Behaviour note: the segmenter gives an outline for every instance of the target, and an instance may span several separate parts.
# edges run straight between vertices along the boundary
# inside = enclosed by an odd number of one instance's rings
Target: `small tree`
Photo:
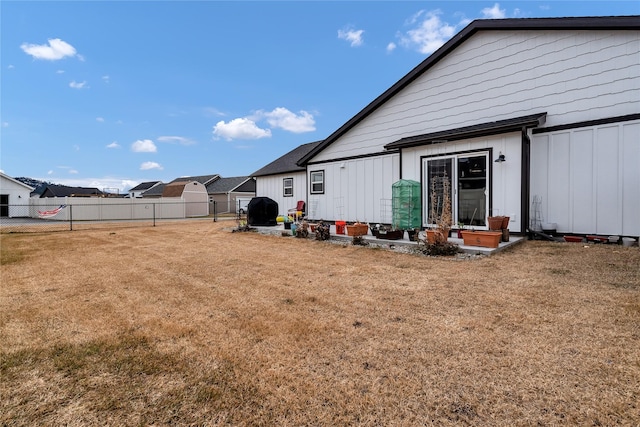
[[[450,180],[446,173],[438,179],[432,179],[432,185],[430,197],[430,222],[436,225],[435,233],[436,243],[441,244],[446,243],[452,226],[452,217],[450,193]],[[439,196],[436,181],[440,180],[442,184],[442,201],[441,208],[440,210]]]

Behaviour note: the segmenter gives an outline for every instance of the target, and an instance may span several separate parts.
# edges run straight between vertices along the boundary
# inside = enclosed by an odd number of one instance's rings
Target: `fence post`
[[[213,221],[216,222],[217,220],[217,201],[214,200],[213,203]]]
[[[156,215],[155,210],[156,204],[154,203],[152,204],[153,208],[153,225],[155,228],[156,224]]]
[[[69,215],[70,231],[73,231],[73,214],[72,209],[73,205],[69,204]]]

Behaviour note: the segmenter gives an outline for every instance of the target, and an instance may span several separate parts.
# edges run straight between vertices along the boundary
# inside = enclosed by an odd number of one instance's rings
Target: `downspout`
[[[529,228],[530,210],[529,212],[530,188],[530,139],[528,135],[527,128],[523,126],[522,131],[521,169],[521,222],[520,226],[523,233],[527,233]]]

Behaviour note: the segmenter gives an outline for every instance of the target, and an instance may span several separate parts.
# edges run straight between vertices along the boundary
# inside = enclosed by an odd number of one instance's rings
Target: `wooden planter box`
[[[491,248],[497,248],[499,244],[502,232],[498,231],[463,231],[461,232],[464,243],[464,245],[469,246],[477,246]]]
[[[390,231],[384,231],[386,232],[379,231],[377,236],[375,236],[379,239],[393,240],[397,240],[402,239],[404,234],[404,230],[394,230]]]
[[[368,234],[368,225],[366,224],[356,224],[352,225],[346,225],[347,235],[350,236],[360,236]]]

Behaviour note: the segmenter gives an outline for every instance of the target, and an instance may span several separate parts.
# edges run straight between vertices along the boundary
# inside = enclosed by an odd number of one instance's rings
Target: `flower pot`
[[[500,216],[494,216],[492,217],[488,217],[488,222],[489,230],[501,230],[504,217]]]
[[[622,243],[624,247],[630,247],[634,245],[636,241],[635,240],[634,238],[627,237],[623,237],[622,239]]]
[[[345,230],[346,222],[344,221],[335,221],[335,224],[336,234],[345,234]]]
[[[462,235],[464,243],[464,245],[471,246],[476,246],[492,248],[497,248],[499,244],[502,233],[501,231],[462,231]]]
[[[392,230],[390,231],[379,231],[377,237],[378,239],[393,240],[397,240],[402,239],[404,234],[404,230]]]
[[[507,229],[509,224],[510,218],[509,216],[504,216],[502,221],[501,228],[503,229]]]
[[[355,224],[353,225],[346,225],[347,235],[352,236],[362,236],[367,234],[368,232],[368,226],[365,224]]]

